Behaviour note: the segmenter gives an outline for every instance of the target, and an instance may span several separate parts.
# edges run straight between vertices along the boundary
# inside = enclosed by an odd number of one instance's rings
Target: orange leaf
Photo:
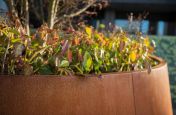
[[[56,31],[53,33],[53,38],[54,40],[58,40],[59,38],[59,37]]]
[[[72,62],[72,51],[69,49],[68,48],[67,57],[69,62]]]
[[[76,37],[73,41],[74,45],[79,45],[80,43],[79,44],[79,39],[77,38]]]

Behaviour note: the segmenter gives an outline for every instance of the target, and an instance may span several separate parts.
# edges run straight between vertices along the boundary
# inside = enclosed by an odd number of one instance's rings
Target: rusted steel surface
[[[151,74],[149,74],[145,71],[140,72],[120,73],[116,73],[104,74],[102,78],[94,77],[60,77],[52,76],[14,77],[0,76],[0,115],[172,115],[171,101],[167,69],[166,63],[162,63],[157,67],[152,70]]]
[[[130,115],[134,115],[134,106],[132,84],[132,77],[127,74],[119,75],[114,74],[114,75],[103,77],[105,78],[99,78],[95,77],[89,78],[65,77],[61,78],[55,77],[16,77],[12,78],[2,77],[0,79],[0,115],[115,115],[119,114],[122,115],[126,115],[130,112]]]
[[[133,77],[134,95],[135,101],[136,115],[171,115],[173,114],[172,110],[170,90],[169,83],[167,68],[167,66],[166,64],[156,69],[150,74],[149,74],[146,72],[136,72],[132,73]]]

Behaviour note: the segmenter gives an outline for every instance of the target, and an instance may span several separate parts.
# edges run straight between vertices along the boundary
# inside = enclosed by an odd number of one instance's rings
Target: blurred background
[[[167,35],[176,35],[176,0],[110,0],[110,2],[109,6],[105,9],[100,11],[97,19],[95,20],[94,21],[94,26],[96,26],[100,23],[108,24],[109,22],[116,25],[126,28],[128,27],[128,14],[129,16],[132,12],[134,16],[138,16],[140,15],[144,17],[144,19],[140,22],[138,22],[140,27],[141,32],[152,35],[156,35],[160,36]]]
[[[127,30],[131,29],[132,30],[136,30],[140,31],[144,34],[149,34],[150,38],[155,40],[156,44],[156,55],[157,55],[163,58],[168,62],[169,70],[170,81],[172,96],[173,109],[175,114],[173,115],[176,115],[176,0],[110,0],[109,5],[105,8],[101,10],[98,10],[97,15],[96,15],[92,17],[86,18],[88,24],[89,24],[97,28],[102,24],[106,25],[107,28],[109,24],[117,25],[116,26],[124,29]],[[0,16],[5,16],[8,11],[8,6],[7,8],[6,0],[0,0]],[[35,20],[35,15],[34,17],[32,13],[30,15],[30,21],[34,24],[30,27],[34,28],[39,26],[40,22],[39,22]]]

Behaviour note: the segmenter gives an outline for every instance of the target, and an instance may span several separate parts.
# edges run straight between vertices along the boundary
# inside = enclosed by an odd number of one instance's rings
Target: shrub
[[[47,25],[43,25],[36,31],[34,35],[30,36],[25,35],[12,26],[12,27],[8,24],[1,20],[0,25],[0,61],[1,65],[0,66],[1,74],[22,74],[26,75],[37,74],[47,74],[66,75],[81,74],[79,75],[92,74],[99,74],[107,72],[131,71],[133,70],[148,69],[149,73],[151,66],[158,64],[150,57],[154,51],[154,47],[149,40],[148,36],[142,36],[139,32],[135,35],[129,35],[125,32],[121,30],[118,30],[104,34],[90,27],[83,25],[77,30],[69,29],[64,31],[52,29],[49,29]]]

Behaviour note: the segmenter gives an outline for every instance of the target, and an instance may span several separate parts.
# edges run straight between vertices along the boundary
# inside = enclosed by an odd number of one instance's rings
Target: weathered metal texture
[[[172,115],[171,101],[169,85],[167,69],[167,65],[163,62],[157,67],[152,70],[151,74],[149,74],[145,71],[139,72],[121,73],[117,73],[103,74],[102,78],[94,77],[67,77],[45,76],[21,77],[13,77],[1,76],[0,79],[0,115]]]
[[[152,71],[150,75],[146,72],[134,72],[132,73],[133,81],[134,93],[135,107],[136,111],[136,115],[173,115],[171,101],[170,89],[168,75],[168,71],[167,66],[166,64],[162,64],[164,65],[160,66]]]

